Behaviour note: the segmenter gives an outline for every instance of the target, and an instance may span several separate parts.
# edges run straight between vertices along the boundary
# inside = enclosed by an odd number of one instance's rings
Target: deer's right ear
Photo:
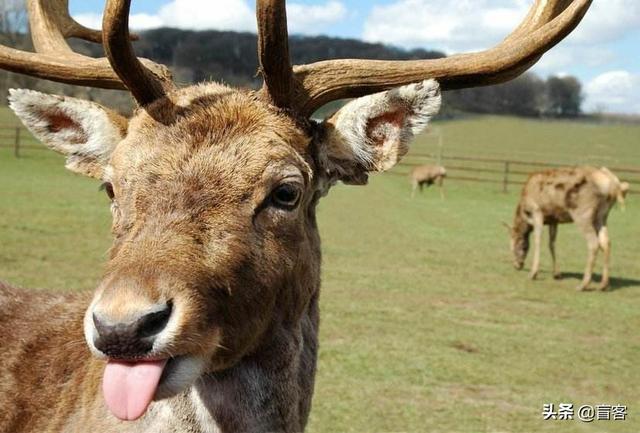
[[[9,103],[12,109],[31,133],[48,147],[66,156],[66,168],[74,172],[98,179],[103,177],[105,167],[108,163],[111,152],[126,133],[128,119],[95,103],[74,98],[44,94],[39,92],[23,89],[10,89]]]

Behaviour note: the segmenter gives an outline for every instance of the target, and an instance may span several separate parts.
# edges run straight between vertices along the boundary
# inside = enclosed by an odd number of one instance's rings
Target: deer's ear
[[[438,84],[434,79],[425,81],[356,99],[348,103],[324,123],[326,133],[324,146],[321,151],[321,160],[327,173],[335,179],[352,184],[364,184],[367,180],[367,173],[384,171],[393,167],[407,152],[411,139],[425,128],[430,118],[438,112],[441,104],[441,98]]]
[[[30,132],[48,147],[66,156],[66,168],[74,172],[99,179],[103,177],[104,168],[108,163],[111,152],[126,133],[127,119],[120,115],[95,103],[74,98],[50,95],[24,89],[11,89],[9,98],[10,106]]]

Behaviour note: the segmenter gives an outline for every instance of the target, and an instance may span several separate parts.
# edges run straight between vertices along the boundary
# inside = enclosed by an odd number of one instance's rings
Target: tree
[[[581,112],[581,104],[583,100],[582,89],[581,84],[576,77],[570,76],[559,77],[553,76],[548,78],[546,85],[547,90],[546,94],[547,98],[547,113],[554,116],[569,117],[573,117],[578,116]]]
[[[484,113],[511,114],[521,116],[538,116],[543,112],[545,96],[545,82],[533,73],[526,73],[512,81],[498,85],[468,89],[452,92],[448,99],[450,107],[459,110]]]

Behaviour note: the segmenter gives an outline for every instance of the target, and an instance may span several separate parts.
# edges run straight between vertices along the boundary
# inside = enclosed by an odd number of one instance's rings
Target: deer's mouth
[[[189,356],[180,356],[180,357],[151,360],[125,361],[117,360],[109,360],[105,368],[103,379],[103,394],[107,407],[114,416],[125,421],[130,421],[138,419],[144,415],[152,401],[171,397],[187,389],[203,373],[204,361],[200,358]]]

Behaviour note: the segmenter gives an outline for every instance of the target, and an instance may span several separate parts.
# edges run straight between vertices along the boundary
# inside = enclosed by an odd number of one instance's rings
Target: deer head
[[[29,129],[49,147],[66,155],[68,169],[101,180],[112,203],[114,241],[105,274],[85,315],[86,342],[94,355],[107,361],[103,385],[107,405],[120,419],[140,418],[152,400],[179,394],[205,373],[224,370],[243,357],[269,345],[276,328],[295,329],[319,295],[320,245],[314,210],[319,200],[338,181],[362,186],[370,173],[391,169],[407,151],[411,138],[422,130],[440,106],[440,90],[504,82],[523,72],[576,26],[590,5],[590,0],[537,0],[523,23],[499,45],[487,51],[435,60],[398,62],[358,60],[335,60],[294,67],[290,65],[284,0],[258,0],[259,56],[265,86],[259,91],[232,89],[212,82],[176,89],[165,67],[135,57],[128,32],[129,0],[107,0],[102,33],[83,28],[69,17],[66,0],[28,0],[35,53],[24,53],[0,46],[0,64],[6,69],[67,83],[129,90],[139,105],[131,120],[92,102],[16,89],[11,93],[11,106]],[[107,59],[89,59],[69,50],[66,37],[77,37],[103,43]],[[320,124],[308,118],[321,105],[340,98],[356,98]]]
[[[520,270],[523,268],[530,246],[530,235],[533,230],[533,226],[529,222],[530,219],[523,208],[522,203],[519,203],[514,214],[513,225],[511,225],[505,222],[502,223],[507,229],[510,241],[510,249],[513,256],[513,265],[515,269]]]

